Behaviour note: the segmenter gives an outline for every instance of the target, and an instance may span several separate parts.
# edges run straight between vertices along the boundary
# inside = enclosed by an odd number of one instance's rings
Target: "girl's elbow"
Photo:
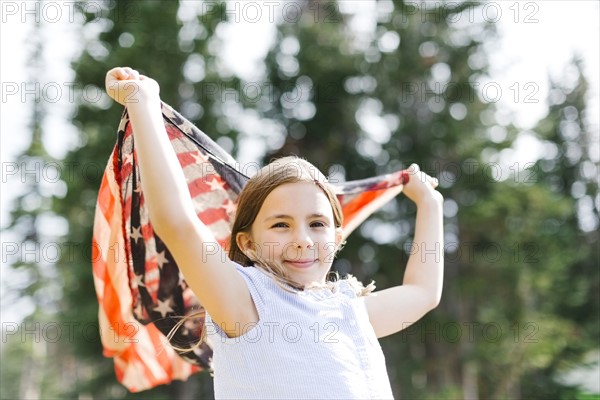
[[[430,310],[436,309],[439,304],[440,304],[442,295],[441,290],[440,292],[431,297],[429,303]]]
[[[440,304],[441,300],[441,291],[435,291],[431,290],[433,291],[428,291],[424,293],[423,302],[424,306],[427,310],[427,312],[428,312],[434,309]]]

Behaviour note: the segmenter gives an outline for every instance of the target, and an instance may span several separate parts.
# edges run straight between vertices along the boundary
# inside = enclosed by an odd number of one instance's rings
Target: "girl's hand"
[[[438,185],[438,179],[432,177],[421,171],[417,164],[413,164],[408,168],[409,176],[409,182],[404,186],[403,193],[417,205],[417,206],[424,202],[433,200],[441,204],[443,201],[443,196],[435,189]]]
[[[159,99],[159,86],[156,81],[146,76],[139,74],[138,71],[128,67],[117,67],[108,71],[105,80],[106,90],[109,96],[120,104],[125,106],[153,99]]]

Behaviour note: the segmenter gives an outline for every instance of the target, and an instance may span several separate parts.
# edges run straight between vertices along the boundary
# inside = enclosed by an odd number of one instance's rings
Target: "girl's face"
[[[337,245],[341,240],[341,230],[336,230],[332,207],[327,197],[319,186],[311,182],[297,182],[282,185],[273,190],[266,198],[252,226],[251,233],[242,240],[245,246],[252,246],[260,258],[278,262],[282,264],[291,280],[301,285],[305,285],[314,282],[323,283],[332,264],[337,249]]]

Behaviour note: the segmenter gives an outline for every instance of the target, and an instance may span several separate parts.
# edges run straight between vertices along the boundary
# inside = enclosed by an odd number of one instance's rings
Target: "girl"
[[[342,214],[340,205],[325,177],[306,161],[291,157],[277,160],[263,168],[246,185],[239,197],[229,253],[214,251],[215,238],[196,216],[183,173],[165,131],[160,110],[159,85],[129,67],[111,69],[106,76],[107,93],[116,101],[127,106],[135,140],[142,185],[154,230],[166,243],[189,285],[207,311],[205,334],[213,350],[215,398],[393,398],[383,355],[377,339],[397,332],[413,323],[438,304],[441,296],[443,271],[442,197],[436,190],[437,180],[420,171],[414,163],[410,168],[411,176],[403,191],[418,206],[413,250],[406,268],[403,285],[372,293],[372,284],[365,288],[352,278],[328,282],[327,278],[335,254],[342,245]]]

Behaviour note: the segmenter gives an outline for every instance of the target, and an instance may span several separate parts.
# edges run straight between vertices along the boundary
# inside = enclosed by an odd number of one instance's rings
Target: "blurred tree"
[[[264,77],[253,83],[233,75],[216,55],[226,39],[223,29],[227,16],[220,3],[188,2],[99,2],[103,9],[85,16],[83,53],[73,65],[77,81],[102,90],[106,70],[117,65],[130,65],[160,82],[162,97],[238,157],[255,144],[266,161],[272,157],[294,153],[307,158],[334,179],[359,179],[404,168],[413,162],[440,179],[446,219],[446,283],[442,304],[422,321],[382,341],[395,394],[399,398],[574,398],[575,390],[556,379],[563,370],[579,362],[583,354],[597,346],[598,282],[598,157],[584,119],[586,85],[578,61],[569,67],[569,75],[552,85],[548,116],[531,132],[520,132],[483,89],[488,81],[485,43],[495,39],[495,28],[477,3],[374,1],[371,21],[366,11],[354,12],[352,2],[322,2],[305,0],[279,14],[276,39],[264,62]],[[18,200],[11,228],[32,244],[41,243],[39,216],[67,219],[69,228],[61,243],[76,251],[64,252],[56,264],[59,274],[50,282],[36,263],[16,262],[13,268],[26,270],[30,277],[23,290],[44,306],[51,302],[49,316],[38,313],[30,321],[54,320],[59,309],[61,324],[77,324],[73,337],[47,348],[45,375],[37,382],[51,382],[62,367],[73,373],[60,375],[59,385],[38,383],[39,397],[160,398],[212,397],[210,377],[202,373],[190,380],[138,394],[127,393],[115,380],[111,360],[102,358],[99,337],[90,333],[97,327],[97,307],[90,268],[89,240],[99,180],[112,147],[121,107],[105,100],[90,101],[80,92],[73,121],[79,130],[80,147],[69,153],[61,163],[77,166],[76,178],[65,179],[66,195],[48,195],[35,181]],[[400,283],[414,230],[414,206],[400,195],[354,233],[333,268],[366,281],[375,279],[380,289]],[[544,143],[544,155],[536,162],[522,166],[509,160],[515,140],[528,133]],[[32,145],[19,160],[24,162],[49,161],[41,142],[43,109],[35,104]],[[3,394],[24,394],[22,369],[13,367],[2,378]],[[2,355],[13,360],[22,349],[32,361],[33,346],[21,343]],[[243,122],[249,116],[260,123],[258,130]]]
[[[531,310],[535,310],[540,320],[540,348],[544,339],[545,359],[538,359],[534,366],[525,370],[521,376],[524,397],[537,396],[549,398],[560,392],[564,398],[575,396],[575,389],[566,387],[563,379],[553,381],[580,363],[582,356],[597,348],[600,329],[597,318],[600,313],[600,273],[598,269],[600,254],[600,193],[598,185],[599,161],[598,127],[593,124],[589,109],[586,105],[589,85],[583,73],[582,61],[574,58],[558,79],[550,82],[551,89],[548,98],[548,115],[537,124],[533,132],[545,150],[543,156],[532,166],[536,179],[536,186],[544,188],[547,193],[538,202],[546,201],[539,219],[538,236],[534,242],[539,249],[540,263],[544,268],[529,278]],[[562,212],[553,215],[549,210],[558,209],[559,203],[563,203]]]
[[[3,317],[1,353],[1,398],[38,398],[44,394],[53,395],[60,393],[57,383],[61,382],[59,370],[50,368],[50,357],[56,354],[57,346],[45,340],[55,333],[58,326],[56,321],[60,298],[60,284],[53,261],[58,257],[57,244],[58,236],[54,224],[60,224],[61,220],[52,209],[53,196],[59,197],[53,189],[52,182],[58,173],[57,164],[43,146],[45,117],[47,113],[46,105],[35,91],[31,90],[44,74],[42,56],[44,49],[44,25],[37,20],[32,29],[32,33],[27,50],[32,61],[27,68],[28,81],[27,86],[36,99],[28,104],[31,109],[31,117],[28,128],[30,135],[30,146],[14,163],[17,174],[7,174],[8,183],[15,186],[15,198],[9,221],[4,229],[2,243],[3,261],[10,263],[10,271],[1,272],[13,278],[5,280],[11,285],[3,288],[2,297],[3,305],[11,308],[10,317],[22,317],[22,320],[8,320]],[[60,365],[68,371],[68,364],[73,358],[60,358]]]

